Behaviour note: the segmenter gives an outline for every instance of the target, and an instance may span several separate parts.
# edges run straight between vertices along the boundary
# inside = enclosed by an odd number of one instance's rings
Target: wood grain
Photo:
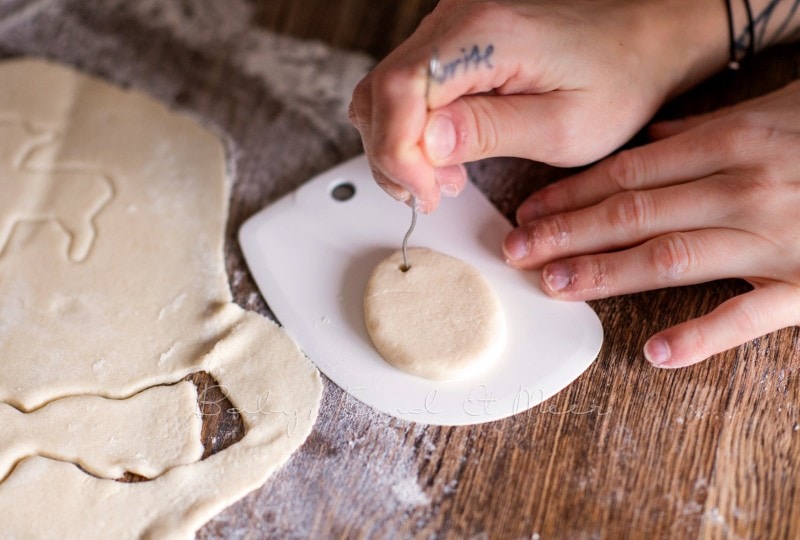
[[[382,58],[409,36],[417,26],[422,16],[435,7],[437,0],[414,0],[369,2],[362,0],[339,0],[328,2],[317,0],[271,0],[252,2],[256,13],[256,23],[266,28],[304,39],[322,40],[336,47],[362,50],[377,58]]]
[[[591,303],[601,318],[607,336],[596,363],[572,385],[547,403],[510,419],[479,426],[451,428],[417,426],[389,418],[368,427],[362,418],[341,411],[358,404],[329,384],[325,400],[342,404],[324,409],[314,433],[304,449],[263,492],[298,498],[311,507],[302,516],[311,521],[297,530],[319,537],[605,538],[630,537],[655,538],[798,538],[800,522],[790,511],[800,504],[796,492],[800,471],[795,463],[800,455],[800,359],[797,328],[784,329],[689,368],[669,372],[649,367],[640,353],[645,340],[656,331],[707,312],[748,287],[741,281],[724,282],[631,295]],[[800,47],[772,50],[737,73],[725,72],[667,105],[658,116],[675,117],[706,111],[772,90],[800,76]],[[470,166],[472,177],[508,216],[528,192],[569,173],[520,160],[496,159]],[[326,3],[326,17],[306,22],[298,12],[283,19],[261,18],[266,27],[305,37],[319,37],[340,45],[365,47],[378,58],[387,51],[382,37],[368,38],[369,33],[386,36],[384,26],[360,27],[355,35],[337,34],[349,8],[357,11],[359,2]],[[429,503],[410,507],[370,505],[354,494],[364,491],[386,498],[381,486],[367,484],[361,469],[371,463],[409,463],[409,453],[416,479]],[[224,536],[244,512],[252,524],[263,516],[281,522],[276,515],[251,514],[259,504],[269,505],[269,495],[251,498],[207,526],[204,536]],[[342,451],[342,432],[358,431],[360,452]],[[293,531],[290,525],[265,529],[278,536]],[[301,495],[296,487],[306,480],[310,488]],[[319,20],[330,17],[325,28],[318,28]],[[405,22],[395,27],[406,33]]]

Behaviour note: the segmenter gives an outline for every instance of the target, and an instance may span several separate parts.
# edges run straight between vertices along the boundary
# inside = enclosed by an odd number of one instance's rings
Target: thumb
[[[496,95],[466,96],[429,113],[421,145],[430,163],[437,167],[460,164],[491,157],[520,157],[559,166],[577,166],[592,162],[613,150],[613,142],[608,141],[609,148],[599,148],[598,142],[585,131],[585,116],[570,91],[555,91],[544,94],[500,96]]]

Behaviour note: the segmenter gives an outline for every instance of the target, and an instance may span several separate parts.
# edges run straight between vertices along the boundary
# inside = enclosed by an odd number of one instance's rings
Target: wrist
[[[800,12],[796,0],[730,0],[733,30],[733,39],[736,47],[740,52],[748,48],[753,51],[758,52],[774,44],[790,42],[798,38],[798,31],[800,27]]]
[[[654,79],[664,99],[668,99],[688,89],[727,65],[729,58],[729,34],[725,0],[650,0],[643,2],[633,2],[636,12],[633,16],[640,47],[654,74]]]

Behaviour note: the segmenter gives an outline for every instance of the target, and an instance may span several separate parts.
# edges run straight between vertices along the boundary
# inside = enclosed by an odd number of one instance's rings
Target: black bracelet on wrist
[[[751,6],[749,0],[743,0],[747,17],[747,29],[748,39],[747,48],[740,57],[739,50],[739,45],[735,28],[733,9],[731,0],[726,0],[730,41],[729,50],[729,61],[728,65],[729,69],[735,70],[739,69],[742,61],[755,55],[755,32],[753,15]]]

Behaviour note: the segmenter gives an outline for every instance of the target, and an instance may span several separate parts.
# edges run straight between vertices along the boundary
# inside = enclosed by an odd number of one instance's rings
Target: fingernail
[[[569,267],[562,263],[552,263],[544,268],[544,280],[549,288],[554,291],[561,291],[569,285],[572,279],[571,271]]]
[[[506,238],[504,244],[504,251],[508,259],[512,261],[517,261],[527,256],[530,250],[529,237],[525,230],[518,228],[511,231]]]
[[[519,207],[516,215],[517,220],[520,225],[529,223],[538,219],[545,214],[543,204],[539,201],[535,200],[531,200],[524,203]]]
[[[428,201],[417,199],[415,199],[415,210],[420,213],[426,214],[429,213],[431,205]]]
[[[440,186],[441,194],[448,197],[455,197],[459,194],[459,190],[457,185],[453,184],[445,184]]]
[[[645,345],[644,350],[645,358],[652,364],[658,366],[662,365],[670,359],[671,355],[670,349],[668,343],[662,338],[655,337],[649,340]]]
[[[445,115],[440,114],[434,116],[428,121],[424,136],[425,147],[429,157],[436,162],[440,162],[445,160],[452,154],[455,149],[456,143],[456,131],[455,126],[451,118]]]

